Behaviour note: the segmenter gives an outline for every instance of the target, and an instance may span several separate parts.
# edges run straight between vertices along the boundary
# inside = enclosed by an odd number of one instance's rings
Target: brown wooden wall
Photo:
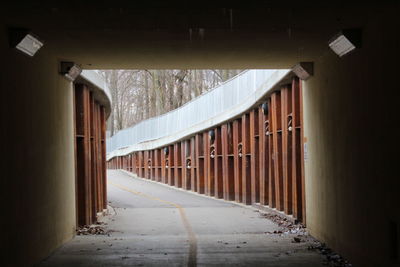
[[[76,195],[77,225],[87,225],[95,222],[97,218],[97,214],[107,208],[106,179],[106,169],[105,124],[105,108],[95,101],[92,93],[86,85],[80,84],[75,84],[74,96],[75,116],[75,140],[76,176]]]
[[[301,84],[298,78],[294,78],[291,83],[274,92],[258,107],[248,111],[240,117],[204,132],[200,132],[185,140],[158,149],[147,151],[139,151],[127,156],[112,158],[107,164],[109,169],[123,169],[133,172],[140,177],[153,180],[218,198],[240,202],[249,205],[256,203],[274,208],[305,222],[304,170],[303,147],[302,99]]]

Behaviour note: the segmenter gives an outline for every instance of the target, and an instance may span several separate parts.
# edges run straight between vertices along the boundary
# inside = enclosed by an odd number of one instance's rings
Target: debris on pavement
[[[326,265],[338,267],[350,267],[353,265],[343,258],[343,257],[336,253],[326,246],[326,244],[320,242],[316,240],[315,240],[313,245],[308,246],[308,250],[314,250],[325,256],[324,264]]]
[[[272,232],[264,232],[267,234],[276,234],[278,235],[293,234],[297,235],[292,239],[292,243],[298,243],[309,242],[308,250],[314,250],[325,256],[323,264],[325,265],[339,267],[351,267],[352,265],[346,260],[341,256],[333,251],[324,244],[320,242],[311,236],[309,234],[303,224],[296,220],[292,221],[284,216],[275,213],[263,212],[259,212],[260,216],[261,216],[273,222],[279,226],[281,230],[276,230]],[[280,255],[275,256],[279,257]]]
[[[283,216],[278,215],[278,214],[271,213],[265,212],[267,213],[259,212],[260,216],[266,218],[275,223],[281,228],[282,228],[281,231],[274,231],[273,233],[269,232],[265,232],[268,234],[283,234],[281,233],[288,234],[308,235],[308,233],[304,225],[299,222],[296,220],[293,222]]]
[[[77,229],[76,231],[77,235],[109,235],[109,231],[108,231],[101,225],[104,225],[104,223],[95,223],[97,224],[89,225],[85,225],[78,228]]]

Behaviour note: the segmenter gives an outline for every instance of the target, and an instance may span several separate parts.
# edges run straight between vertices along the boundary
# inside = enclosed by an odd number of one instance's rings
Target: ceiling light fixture
[[[361,48],[362,33],[361,29],[345,29],[347,30],[343,30],[334,36],[329,42],[329,47],[340,57],[341,57],[353,51],[357,48]]]
[[[60,65],[60,73],[65,76],[68,80],[73,81],[79,76],[82,71],[82,70],[78,65],[73,62],[61,62]]]
[[[313,75],[313,62],[300,62],[293,67],[292,70],[301,80],[306,80],[311,76]]]
[[[36,53],[44,44],[39,38],[28,30],[26,29],[11,28],[9,31],[9,37],[10,47],[15,48],[20,51],[29,56],[33,57]]]

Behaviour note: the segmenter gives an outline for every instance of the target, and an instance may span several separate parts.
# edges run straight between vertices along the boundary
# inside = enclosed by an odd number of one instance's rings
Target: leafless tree
[[[111,135],[124,128],[129,127],[145,119],[159,115],[181,106],[187,102],[216,86],[240,73],[243,70],[100,70],[99,72],[105,79],[111,92],[112,100],[113,104],[112,111],[107,127]]]

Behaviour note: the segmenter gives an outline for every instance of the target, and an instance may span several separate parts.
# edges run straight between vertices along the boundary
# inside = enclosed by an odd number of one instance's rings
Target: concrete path
[[[121,171],[108,171],[108,195],[111,214],[103,219],[106,230],[112,231],[108,235],[77,236],[42,262],[39,266],[197,266],[323,266],[323,257],[314,251],[308,250],[309,242],[293,243],[293,234],[266,234],[280,229],[274,223],[262,217],[258,211],[232,203],[207,197],[177,189],[161,184],[133,177]]]

